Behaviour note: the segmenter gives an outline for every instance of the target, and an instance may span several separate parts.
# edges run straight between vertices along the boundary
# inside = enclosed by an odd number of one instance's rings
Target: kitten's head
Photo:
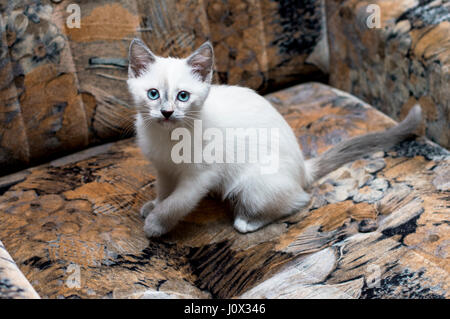
[[[144,121],[155,123],[166,128],[172,128],[192,118],[197,118],[203,104],[208,95],[212,77],[213,67],[213,49],[210,43],[206,42],[187,58],[183,59],[157,57],[141,40],[135,39],[131,42],[129,54],[128,87],[135,101],[138,110]]]

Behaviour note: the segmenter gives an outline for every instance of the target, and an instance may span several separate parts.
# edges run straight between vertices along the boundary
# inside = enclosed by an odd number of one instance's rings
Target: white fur
[[[275,220],[292,213],[296,209],[307,204],[310,196],[304,191],[309,178],[305,171],[305,162],[295,136],[287,123],[268,101],[250,89],[236,86],[210,85],[209,81],[203,81],[194,74],[185,59],[157,58],[139,78],[130,77],[128,81],[129,89],[140,108],[149,111],[150,117],[137,113],[136,126],[138,144],[147,158],[154,164],[158,172],[157,181],[158,199],[143,206],[141,213],[146,216],[145,231],[149,237],[162,235],[174,227],[176,223],[192,210],[208,192],[213,191],[220,194],[223,199],[231,199],[235,205],[235,228],[241,232],[254,231]],[[279,171],[268,175],[261,174],[260,163],[224,164],[175,164],[171,158],[171,149],[178,141],[171,141],[170,134],[174,128],[182,126],[192,131],[191,125],[193,118],[202,120],[203,129],[216,128],[223,130],[227,128],[278,128],[280,137],[279,146]],[[162,95],[167,94],[167,101],[151,101],[147,96],[147,91],[152,88],[157,88]],[[173,121],[164,121],[159,109],[168,106],[173,108],[176,116]],[[188,105],[176,102],[176,95],[181,89],[192,93]]]
[[[402,123],[385,131],[359,136],[340,143],[317,158],[305,161],[296,139],[289,125],[268,101],[250,89],[235,86],[211,85],[213,58],[212,46],[207,42],[186,59],[165,58],[157,57],[139,40],[133,40],[130,49],[130,63],[128,85],[137,107],[136,127],[138,143],[144,154],[157,168],[157,198],[142,206],[141,213],[146,219],[144,229],[148,237],[159,236],[169,231],[185,216],[189,213],[208,192],[216,192],[224,199],[231,200],[235,208],[234,228],[243,233],[254,231],[273,221],[292,213],[309,202],[311,196],[304,191],[313,181],[346,163],[364,155],[393,145],[410,136],[421,122],[421,106],[415,106]],[[171,132],[176,128],[185,127],[199,143],[208,144],[202,138],[202,134],[193,134],[193,121],[202,120],[203,131],[212,128],[224,133],[227,128],[277,129],[279,134],[278,156],[277,161],[278,171],[270,174],[262,174],[267,163],[261,162],[227,163],[223,164],[189,163],[176,164],[171,157],[172,148],[179,142],[171,140]],[[190,99],[185,103],[176,99],[180,91],[190,92]],[[160,91],[160,98],[152,100],[146,95],[151,88]],[[168,110],[174,111],[168,120],[162,115]],[[235,145],[231,144],[223,152],[234,152]],[[243,145],[248,149],[249,139]]]
[[[309,202],[310,196],[304,191],[313,181],[346,163],[364,155],[395,144],[410,136],[421,122],[421,109],[418,105],[413,108],[404,121],[384,132],[379,132],[357,137],[340,143],[317,158],[305,161],[296,139],[288,124],[269,102],[252,90],[235,86],[211,85],[213,58],[212,46],[207,42],[186,59],[165,58],[157,57],[139,40],[133,40],[130,47],[129,89],[134,98],[138,112],[136,119],[137,141],[144,154],[157,168],[157,198],[142,206],[141,213],[146,219],[144,229],[148,237],[159,236],[169,231],[186,215],[190,212],[207,193],[212,191],[233,202],[235,209],[235,228],[242,233],[254,231],[275,220],[292,213]],[[191,136],[203,144],[202,135],[192,132],[194,119],[202,120],[203,130],[213,128],[224,133],[227,128],[259,128],[277,129],[279,133],[278,171],[271,174],[262,174],[264,162],[224,164],[187,163],[175,164],[171,157],[172,148],[178,141],[171,141],[171,133],[175,128],[183,127],[191,131]],[[150,100],[146,94],[151,88],[160,91],[160,99]],[[190,99],[185,103],[176,99],[180,91],[190,92]],[[174,111],[167,121],[162,114],[162,109]],[[225,149],[225,153],[234,150],[234,149]]]

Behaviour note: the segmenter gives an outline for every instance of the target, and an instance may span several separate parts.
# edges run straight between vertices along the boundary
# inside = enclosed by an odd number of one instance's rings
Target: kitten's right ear
[[[140,76],[147,70],[149,65],[155,62],[156,58],[154,54],[150,50],[140,39],[133,39],[130,45],[129,52],[129,66],[128,73],[130,78],[135,78]]]

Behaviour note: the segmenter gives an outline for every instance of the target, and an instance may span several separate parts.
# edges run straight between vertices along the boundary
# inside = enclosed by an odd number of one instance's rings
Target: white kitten
[[[317,158],[305,161],[296,139],[289,125],[268,101],[252,90],[236,86],[211,85],[214,61],[212,46],[208,41],[186,59],[156,57],[141,40],[134,39],[130,45],[128,86],[137,106],[136,130],[138,143],[144,154],[157,168],[157,198],[142,206],[141,213],[146,218],[144,229],[148,237],[159,236],[169,231],[198,204],[201,199],[210,191],[220,194],[222,198],[231,200],[235,208],[234,228],[243,233],[254,231],[265,225],[290,214],[309,203],[310,197],[306,191],[311,183],[342,165],[357,158],[380,149],[389,147],[410,136],[421,121],[421,109],[416,105],[403,122],[387,131],[360,136],[341,143]],[[225,134],[226,128],[275,128],[279,133],[277,148],[279,171],[269,174],[261,174],[262,159],[256,162],[232,163],[174,163],[171,150],[179,142],[170,138],[174,129],[183,127],[191,132],[194,139],[193,144],[207,145],[200,134],[194,134],[193,122],[200,119],[204,130],[213,128]],[[226,144],[225,153],[236,151],[236,146]],[[244,144],[249,147],[250,141],[246,140]],[[269,149],[276,146],[266,145]]]

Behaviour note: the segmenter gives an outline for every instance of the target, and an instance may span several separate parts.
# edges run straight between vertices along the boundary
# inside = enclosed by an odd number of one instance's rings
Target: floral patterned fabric
[[[448,251],[450,232],[448,201],[450,189],[450,152],[423,138],[417,138],[400,144],[388,151],[375,153],[347,164],[324,177],[313,186],[311,203],[294,214],[253,233],[241,234],[234,229],[232,210],[218,199],[208,197],[171,232],[160,238],[147,239],[143,231],[143,220],[138,213],[142,204],[155,197],[155,168],[142,155],[133,138],[95,147],[22,172],[8,182],[0,180],[4,193],[0,197],[0,239],[23,273],[42,298],[381,298],[450,298]],[[383,130],[395,124],[393,120],[360,100],[343,92],[318,83],[297,85],[271,94],[266,97],[280,112],[291,126],[306,157],[317,156],[342,140],[369,132]]]
[[[433,0],[379,0],[375,1],[345,0],[327,0],[327,26],[330,52],[330,84],[338,88],[358,96],[390,116],[397,120],[402,119],[415,103],[420,103],[424,111],[425,120],[422,130],[430,139],[450,149],[450,0]],[[378,12],[380,25],[369,29],[367,22],[376,22],[374,17]],[[372,8],[378,8],[377,12]]]
[[[60,10],[50,2],[30,1],[9,1],[0,7],[1,23],[0,36],[3,55],[0,64],[2,73],[7,76],[3,78],[0,90],[1,99],[0,108],[5,117],[0,125],[0,153],[1,173],[5,174],[18,167],[50,157],[55,157],[65,153],[88,146],[86,118],[68,42],[62,30],[63,21]],[[16,157],[8,155],[15,152]]]
[[[0,115],[0,175],[97,144],[130,136],[133,130],[129,115],[133,112],[131,100],[126,88],[128,46],[133,37],[142,38],[157,55],[185,56],[207,39],[212,41],[217,56],[215,82],[244,85],[264,92],[304,80],[324,79],[327,67],[322,48],[325,42],[322,0],[307,0],[304,7],[298,7],[295,1],[216,1],[202,0],[162,1],[126,0],[76,1],[80,9],[80,28],[72,27],[70,1],[31,0],[13,1],[1,0],[0,6],[0,75]]]
[[[243,235],[232,229],[232,212],[218,201],[207,197],[173,232],[159,239],[146,239],[138,211],[144,202],[154,197],[155,170],[143,157],[133,139],[113,141],[131,135],[132,108],[126,87],[128,42],[140,36],[157,54],[183,56],[209,38],[217,53],[215,82],[245,85],[265,93],[303,80],[324,79],[330,68],[330,83],[362,97],[393,117],[402,118],[417,100],[422,104],[426,118],[425,133],[443,145],[448,145],[448,1],[375,1],[383,7],[382,30],[355,32],[355,19],[365,18],[365,1],[327,1],[328,40],[323,36],[325,20],[323,1],[309,0],[298,6],[296,0],[232,1],[192,0],[170,1],[119,0],[77,1],[81,9],[81,29],[71,28],[66,24],[68,1],[44,0],[0,1],[0,241],[0,298],[91,298],[289,298],[449,298],[448,243],[450,239],[448,213],[450,152],[424,138],[407,141],[386,152],[379,152],[346,165],[318,181],[313,189],[313,199],[306,208],[257,232]],[[275,92],[266,97],[290,123],[307,158],[320,154],[341,140],[392,126],[395,121],[348,93],[315,82]],[[328,44],[332,53],[328,66]]]

